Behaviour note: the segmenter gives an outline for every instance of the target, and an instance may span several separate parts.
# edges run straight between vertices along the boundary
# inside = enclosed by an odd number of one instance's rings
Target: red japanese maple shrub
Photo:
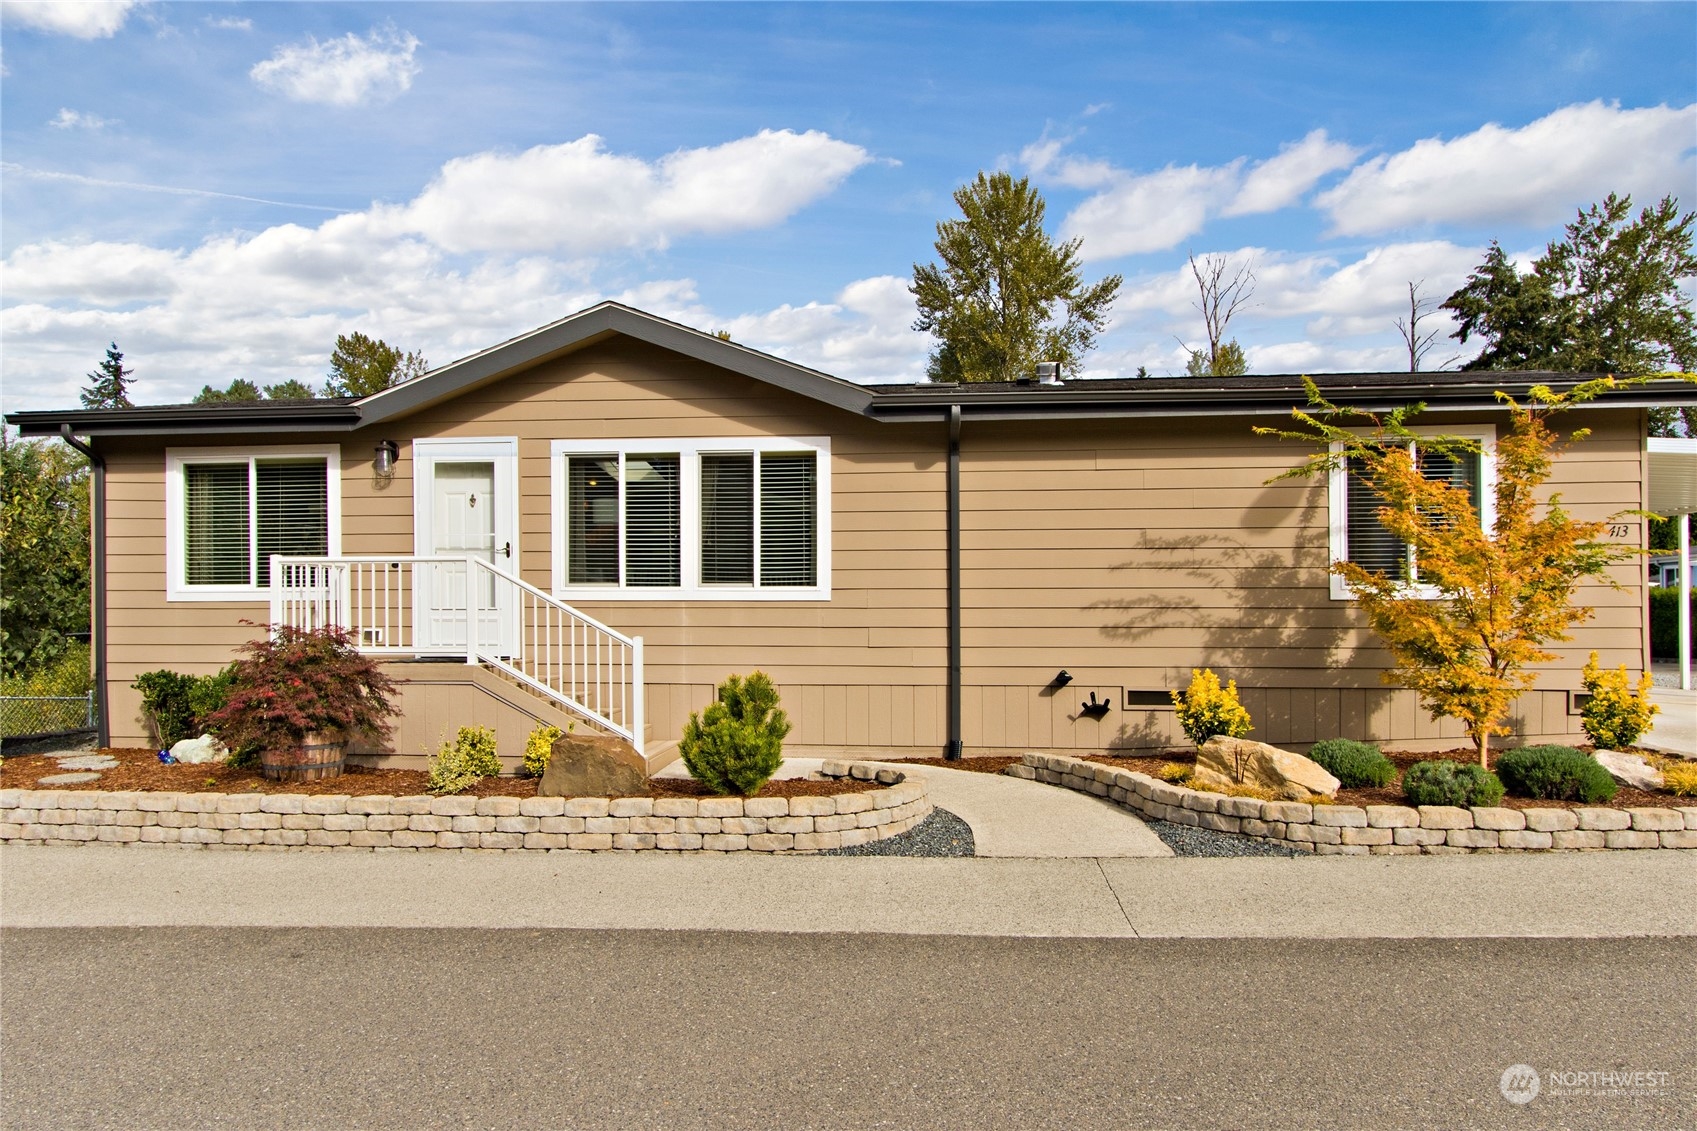
[[[242,658],[236,661],[232,690],[226,703],[211,719],[232,751],[278,749],[299,745],[309,733],[382,742],[394,729],[388,719],[400,713],[392,701],[395,686],[372,659],[357,652],[347,631],[336,626],[310,630],[274,625],[269,636],[245,644]]]

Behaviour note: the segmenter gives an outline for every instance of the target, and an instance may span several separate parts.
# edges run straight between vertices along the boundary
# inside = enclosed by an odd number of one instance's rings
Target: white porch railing
[[[640,750],[644,743],[643,643],[641,637],[626,636],[480,558],[440,556],[354,557],[271,557],[271,622],[303,628],[345,627],[362,653],[394,657],[454,656],[501,671],[546,698],[624,738]]]

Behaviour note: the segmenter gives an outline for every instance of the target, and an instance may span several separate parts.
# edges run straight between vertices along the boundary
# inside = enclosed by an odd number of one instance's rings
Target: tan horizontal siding
[[[1237,677],[1263,738],[1296,743],[1343,734],[1454,743],[1460,728],[1430,721],[1408,692],[1381,687],[1377,674],[1388,661],[1351,604],[1329,599],[1325,483],[1271,480],[1303,459],[1302,447],[1251,435],[1249,422],[1225,417],[1193,420],[966,423],[962,447],[964,721],[969,749],[1156,747],[1174,741],[1171,711],[1123,710],[1123,691],[1181,687],[1197,665]],[[672,736],[726,674],[762,667],[779,680],[797,748],[935,751],[945,741],[945,432],[942,424],[880,425],[638,343],[614,340],[529,369],[377,429],[342,437],[343,552],[372,555],[413,553],[413,438],[518,436],[520,499],[516,565],[525,579],[545,589],[552,583],[551,440],[655,438],[782,436],[830,436],[832,447],[833,594],[830,601],[584,601],[584,611],[646,640],[653,736]],[[237,621],[265,619],[266,602],[165,602],[162,449],[135,441],[112,441],[109,464],[112,679],[116,686],[153,667],[215,671],[254,630]],[[1592,648],[1607,664],[1644,662],[1642,569],[1634,563],[1614,571],[1623,591],[1586,585],[1579,598],[1596,609],[1519,709],[1529,731],[1571,735],[1565,695]],[[1644,472],[1639,412],[1588,412],[1594,435],[1558,462],[1552,484],[1579,518],[1598,519],[1642,503]],[[375,480],[370,453],[379,438],[399,441],[403,455],[390,482]],[[1077,705],[1093,689],[1116,704],[1102,722],[1078,718]],[[264,447],[279,438],[237,436],[194,446]],[[1061,694],[1045,695],[1043,685],[1063,666],[1076,678]],[[1642,521],[1627,517],[1631,542],[1642,544]],[[113,717],[134,707],[120,694]]]

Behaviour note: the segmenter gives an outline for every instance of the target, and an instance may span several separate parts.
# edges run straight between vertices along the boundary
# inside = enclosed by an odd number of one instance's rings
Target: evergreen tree
[[[331,367],[324,389],[325,397],[368,396],[420,375],[429,368],[426,359],[414,352],[404,352],[379,339],[373,339],[357,331],[352,334],[338,336],[331,358]]]
[[[1247,364],[1244,352],[1236,340],[1232,339],[1220,346],[1212,363],[1207,353],[1201,350],[1192,350],[1186,369],[1187,376],[1241,376],[1247,373]]]
[[[278,384],[266,386],[265,391],[267,398],[274,400],[302,400],[315,398],[317,394],[310,385],[298,379],[292,378]]]
[[[259,388],[252,382],[242,378],[235,378],[227,390],[218,390],[206,384],[191,403],[200,404],[259,401],[261,397]]]
[[[1016,180],[1005,172],[982,174],[953,194],[963,218],[938,223],[935,247],[942,264],[915,265],[912,286],[920,314],[912,328],[932,333],[939,341],[928,361],[927,376],[934,381],[1012,381],[1032,374],[1038,361],[1059,361],[1063,372],[1076,373],[1083,355],[1094,346],[1122,280],[1115,274],[1087,287],[1081,281],[1077,239],[1057,245],[1044,230],[1045,202],[1024,177]]]
[[[1454,314],[1459,325],[1453,336],[1463,343],[1476,336],[1485,347],[1464,369],[1535,369],[1639,375],[1675,368],[1688,371],[1697,368],[1697,326],[1691,305],[1680,292],[1680,282],[1697,276],[1697,255],[1693,255],[1693,226],[1697,213],[1680,214],[1677,200],[1670,196],[1630,218],[1631,198],[1613,195],[1579,213],[1562,240],[1552,242],[1526,275],[1521,274],[1494,240],[1484,261],[1442,307]]]
[[[86,408],[93,409],[134,407],[128,395],[128,386],[133,383],[133,370],[123,366],[123,356],[114,342],[109,345],[105,359],[95,370],[87,375],[91,383],[81,391],[82,404]]]

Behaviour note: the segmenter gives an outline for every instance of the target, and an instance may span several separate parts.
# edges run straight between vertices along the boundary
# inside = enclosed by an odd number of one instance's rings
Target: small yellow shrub
[[[527,740],[523,758],[523,774],[529,777],[541,777],[545,772],[553,750],[553,744],[566,733],[559,728],[549,725],[540,725],[532,730]]]
[[[1172,691],[1172,695],[1181,729],[1199,747],[1213,736],[1243,737],[1253,730],[1250,715],[1239,701],[1234,679],[1223,688],[1212,669],[1193,669],[1191,682],[1185,692]]]
[[[1664,787],[1670,792],[1683,797],[1697,797],[1697,763],[1685,763],[1663,770]]]
[[[1187,781],[1192,774],[1193,768],[1190,764],[1170,762],[1160,767],[1158,774],[1160,780],[1173,784],[1181,784]]]
[[[1621,665],[1615,672],[1599,668],[1597,652],[1592,651],[1582,673],[1584,687],[1590,696],[1582,711],[1582,730],[1597,748],[1620,750],[1633,746],[1650,725],[1659,708],[1648,699],[1653,678],[1647,673],[1643,675],[1635,693],[1629,682],[1625,665]]]
[[[494,731],[485,727],[461,727],[453,743],[445,742],[429,764],[427,791],[436,795],[458,793],[483,777],[498,776],[501,768],[497,754]]]

